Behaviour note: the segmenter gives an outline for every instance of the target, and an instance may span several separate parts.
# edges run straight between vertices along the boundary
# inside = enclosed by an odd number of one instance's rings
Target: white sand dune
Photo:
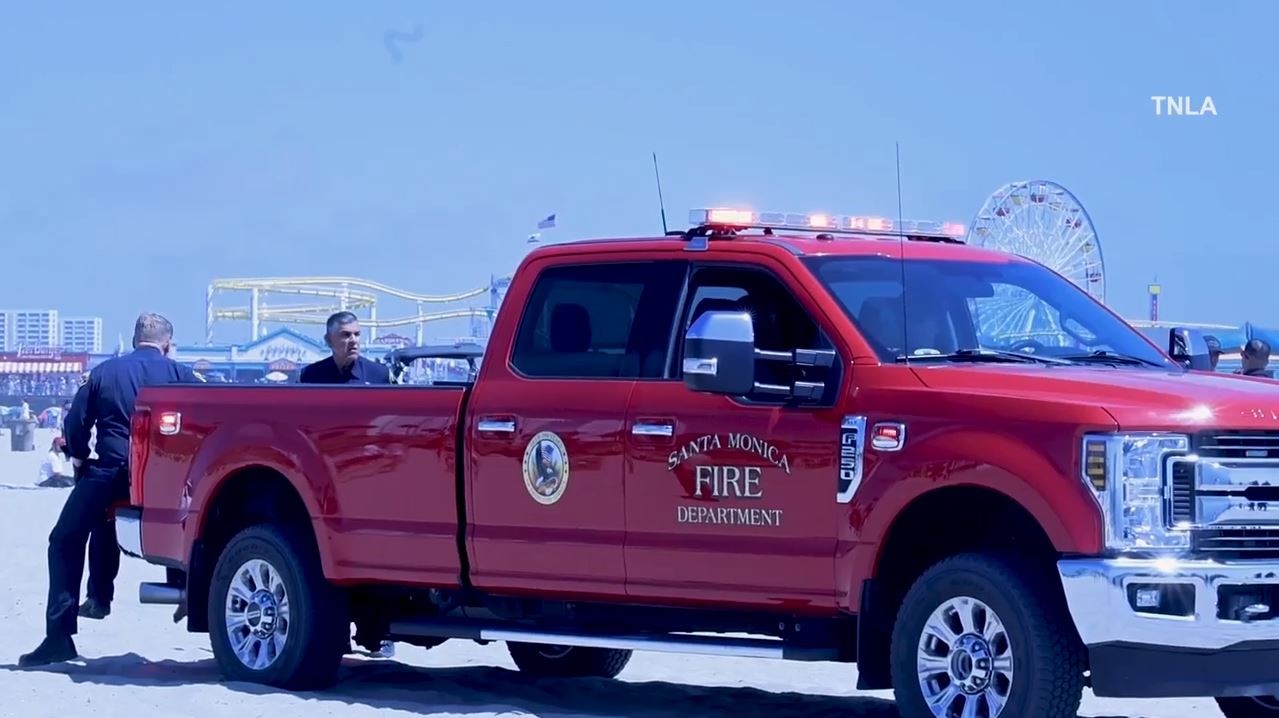
[[[0,450],[5,483],[0,489],[0,544],[8,554],[0,569],[0,714],[20,718],[68,717],[131,718],[185,714],[197,718],[417,716],[483,718],[514,715],[649,718],[887,718],[897,715],[890,693],[854,694],[855,670],[852,666],[638,653],[618,680],[533,680],[516,672],[502,645],[454,641],[428,651],[400,644],[395,660],[348,659],[341,683],[322,693],[288,694],[253,685],[222,683],[204,635],[190,634],[171,621],[172,608],[137,604],[137,583],[164,578],[161,569],[130,559],[124,559],[113,614],[104,621],[83,621],[77,640],[82,659],[42,670],[15,669],[17,657],[35,646],[41,638],[47,577],[46,539],[68,489],[30,489],[41,457]],[[1114,701],[1086,697],[1081,715],[1161,718],[1220,715],[1212,700]]]

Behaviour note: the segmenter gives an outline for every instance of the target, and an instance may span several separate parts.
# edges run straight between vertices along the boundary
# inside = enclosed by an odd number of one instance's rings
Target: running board
[[[142,604],[181,605],[185,599],[185,589],[162,583],[150,583],[144,582],[139,585],[139,600]]]
[[[486,622],[439,620],[392,622],[389,630],[391,637],[404,636],[510,642],[566,646],[607,648],[669,653],[776,659],[792,661],[838,661],[840,650],[833,646],[805,646],[786,643],[780,639],[727,637],[681,634],[621,635],[528,629],[500,623]]]

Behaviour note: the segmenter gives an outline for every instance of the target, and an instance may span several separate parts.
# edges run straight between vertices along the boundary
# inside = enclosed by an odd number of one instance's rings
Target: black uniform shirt
[[[331,356],[304,367],[299,376],[300,383],[331,384],[390,384],[389,369],[383,365],[360,356],[343,370],[338,367],[334,358]]]
[[[132,415],[139,390],[142,386],[200,381],[191,369],[168,358],[157,348],[143,346],[128,354],[107,360],[93,369],[87,381],[79,388],[63,423],[70,456],[75,459],[89,459],[91,430],[96,424],[97,434],[95,449],[100,463],[106,465],[122,465],[127,463]]]

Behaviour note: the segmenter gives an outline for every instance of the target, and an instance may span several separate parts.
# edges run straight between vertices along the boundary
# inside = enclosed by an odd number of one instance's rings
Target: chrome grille
[[[1169,478],[1170,489],[1169,494],[1169,522],[1172,526],[1194,522],[1194,487],[1195,475],[1194,464],[1186,461],[1174,461],[1170,463]]]
[[[1262,552],[1273,553],[1279,551],[1279,528],[1214,528],[1198,530],[1193,540],[1194,546],[1198,551],[1246,554],[1254,554]]]
[[[1192,545],[1195,550],[1220,555],[1257,556],[1264,553],[1279,554],[1279,431],[1238,430],[1234,431],[1215,430],[1193,436],[1192,449],[1199,462],[1174,459],[1168,463],[1167,492],[1170,524],[1192,525]]]
[[[1194,448],[1197,454],[1206,458],[1257,459],[1279,459],[1279,431],[1242,431],[1204,432],[1195,437]]]

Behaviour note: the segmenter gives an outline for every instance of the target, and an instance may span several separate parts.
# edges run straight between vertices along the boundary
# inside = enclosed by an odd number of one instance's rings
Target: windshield
[[[1022,261],[1001,262],[912,259],[906,261],[880,256],[835,256],[807,258],[806,262],[885,362],[960,354],[971,361],[974,350],[1021,354],[1032,357],[1119,363],[1125,365],[1179,368],[1133,329],[1069,281],[1038,264]],[[907,290],[905,313],[902,299],[903,271]]]

